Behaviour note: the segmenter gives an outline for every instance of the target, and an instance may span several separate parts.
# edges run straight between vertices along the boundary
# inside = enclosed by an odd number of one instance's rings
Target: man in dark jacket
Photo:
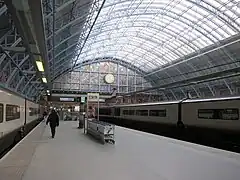
[[[50,115],[49,116],[46,123],[47,126],[49,122],[50,124],[51,132],[52,134],[52,138],[56,137],[55,136],[56,127],[59,126],[59,117],[55,110],[52,110]]]

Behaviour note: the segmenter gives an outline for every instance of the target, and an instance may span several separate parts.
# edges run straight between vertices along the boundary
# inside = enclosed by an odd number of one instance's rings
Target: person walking
[[[92,118],[90,119],[95,118],[95,108],[91,106],[89,106],[88,114],[88,118]]]
[[[51,130],[52,138],[53,138],[55,137],[56,127],[59,126],[59,117],[55,110],[53,109],[48,117],[46,124],[47,126],[49,122]]]

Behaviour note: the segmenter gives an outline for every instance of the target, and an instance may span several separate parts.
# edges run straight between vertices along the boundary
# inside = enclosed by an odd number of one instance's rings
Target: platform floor
[[[34,152],[30,151],[25,151],[26,155],[23,154],[19,157],[12,158],[20,149],[16,148],[0,162],[0,179],[9,180],[97,180],[191,180],[239,180],[240,174],[240,155],[224,151],[183,142],[167,138],[127,129],[119,127],[116,128],[116,145],[107,144],[103,145],[97,141],[88,136],[83,134],[82,130],[77,129],[77,122],[61,122],[57,130],[55,139],[50,139],[50,131],[49,127],[44,128],[44,124],[39,125],[33,133],[29,135],[28,139],[34,147]],[[23,157],[28,160],[30,156],[32,159],[23,165],[22,173],[16,178],[8,176],[7,179],[2,176],[1,165],[5,162],[5,170],[12,165],[6,166],[8,160],[19,162]],[[30,143],[23,142],[18,146],[29,146]],[[42,128],[44,132],[41,134]]]

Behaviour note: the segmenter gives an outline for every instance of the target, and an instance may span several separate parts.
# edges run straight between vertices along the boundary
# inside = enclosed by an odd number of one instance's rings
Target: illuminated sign
[[[69,102],[74,102],[74,98],[60,98],[60,101]]]
[[[81,99],[81,103],[85,103],[85,97],[82,96]]]

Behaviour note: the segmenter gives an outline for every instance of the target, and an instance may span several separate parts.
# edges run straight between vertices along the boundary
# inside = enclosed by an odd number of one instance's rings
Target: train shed
[[[92,116],[102,110],[98,107],[107,107],[104,115],[119,116],[115,119],[116,125],[124,121],[123,115],[134,115],[134,118],[143,122],[154,116],[157,122],[165,117],[165,124],[169,122],[169,102],[175,102],[176,117],[172,125],[190,132],[198,132],[187,127],[183,122],[183,115],[192,114],[191,122],[196,120],[198,125],[203,124],[209,128],[205,122],[210,119],[216,119],[208,123],[213,127],[217,125],[223,129],[240,129],[240,108],[236,102],[225,103],[209,110],[211,104],[194,109],[191,103],[220,98],[237,99],[240,95],[240,0],[100,0],[0,0],[0,180],[76,179],[156,179],[186,180],[197,179],[237,180],[239,176],[239,154],[190,143],[116,126],[116,144],[102,146],[83,134],[77,122],[64,122],[77,120],[84,119],[89,110],[89,94],[97,94],[98,101],[91,104]],[[45,125],[48,116],[43,114],[51,109],[58,111],[60,122],[55,139],[49,139],[48,129]],[[168,108],[162,109],[141,109],[135,107],[152,104],[157,107],[161,103]],[[218,134],[218,139],[223,139],[227,136]],[[234,133],[231,137],[240,140]],[[235,146],[240,150],[240,143]],[[159,126],[151,125],[159,130]],[[135,121],[135,126],[141,127]],[[221,120],[227,120],[223,124]],[[165,132],[166,128],[161,129]]]

